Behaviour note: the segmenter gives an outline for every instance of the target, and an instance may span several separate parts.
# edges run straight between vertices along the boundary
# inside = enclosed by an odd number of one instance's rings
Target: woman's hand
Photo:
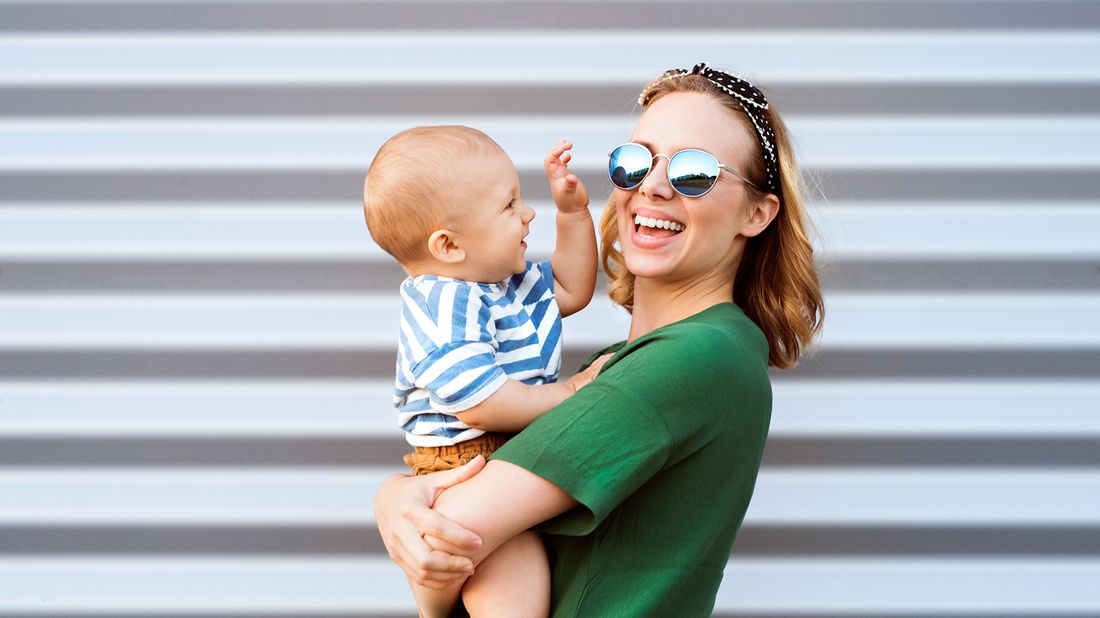
[[[476,534],[447,519],[430,508],[443,490],[473,477],[485,466],[485,457],[479,456],[467,464],[457,469],[413,477],[400,475],[389,478],[382,485],[375,499],[375,514],[379,530],[390,556],[415,584],[440,590],[455,581],[473,575],[474,565],[469,557],[434,549],[425,539],[426,535],[431,537],[433,546],[447,547],[456,552],[467,550],[471,552],[481,547],[482,541]]]
[[[607,361],[614,354],[604,354],[592,362],[588,367],[569,378],[566,382],[573,389],[574,393],[592,381],[597,375]]]

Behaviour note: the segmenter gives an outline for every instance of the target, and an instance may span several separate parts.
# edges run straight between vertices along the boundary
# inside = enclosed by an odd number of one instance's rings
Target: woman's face
[[[668,182],[666,157],[656,157],[651,171],[638,188],[631,191],[614,189],[613,200],[617,215],[619,239],[628,270],[637,277],[688,283],[712,276],[731,281],[745,242],[744,233],[756,234],[750,220],[749,193],[743,181],[727,172],[721,172],[714,187],[702,197],[689,198],[676,193]],[[647,146],[653,154],[671,155],[685,148],[697,148],[711,153],[722,163],[744,174],[745,163],[755,151],[755,139],[729,110],[711,96],[703,93],[681,92],[666,95],[653,102],[642,115],[630,140]],[[637,216],[680,224],[684,228],[679,232],[634,224]]]

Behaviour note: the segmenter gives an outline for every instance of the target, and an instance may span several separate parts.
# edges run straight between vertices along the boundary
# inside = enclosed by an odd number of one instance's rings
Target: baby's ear
[[[457,264],[462,263],[465,259],[465,251],[456,244],[454,240],[455,236],[450,230],[444,229],[433,231],[428,240],[428,249],[430,254],[437,260],[445,264]]]

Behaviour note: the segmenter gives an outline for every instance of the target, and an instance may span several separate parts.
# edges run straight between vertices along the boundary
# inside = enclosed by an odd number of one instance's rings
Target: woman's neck
[[[640,278],[636,278],[634,288],[634,304],[628,338],[631,341],[656,329],[691,316],[717,304],[732,301],[733,279],[727,274],[723,276],[712,276],[685,282],[670,282]]]

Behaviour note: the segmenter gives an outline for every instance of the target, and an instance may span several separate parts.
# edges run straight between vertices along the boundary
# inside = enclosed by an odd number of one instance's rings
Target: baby
[[[368,228],[375,241],[398,261],[408,276],[401,285],[402,309],[394,400],[407,440],[416,450],[404,458],[414,475],[461,466],[479,454],[489,455],[514,433],[571,395],[595,376],[598,364],[564,382],[556,382],[561,360],[561,318],[583,309],[593,297],[596,275],[596,240],[585,187],[568,168],[572,144],[562,141],[550,151],[543,163],[557,210],[557,240],[551,259],[536,264],[525,259],[526,237],[535,212],[523,202],[516,169],[499,145],[482,132],[463,126],[426,126],[403,131],[384,143],[371,164],[364,184],[364,206]],[[480,563],[468,579],[441,591],[411,584],[422,617],[447,616],[460,596],[472,616],[541,616],[549,611],[549,572],[543,542],[531,531],[513,538]]]

